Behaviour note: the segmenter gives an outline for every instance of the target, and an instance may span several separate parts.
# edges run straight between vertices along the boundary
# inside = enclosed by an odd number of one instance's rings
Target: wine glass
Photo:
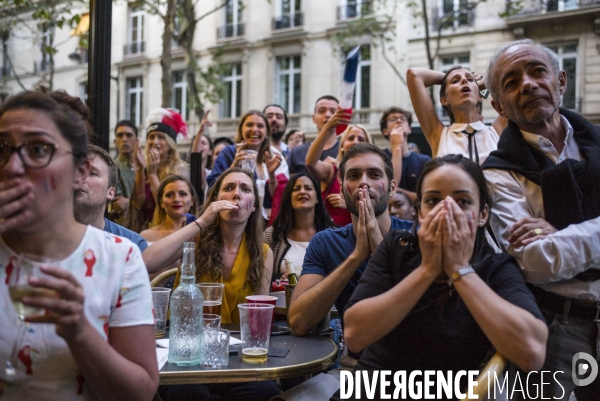
[[[29,279],[33,277],[52,277],[42,272],[40,267],[45,266],[56,266],[58,261],[44,256],[23,253],[12,259],[7,267],[8,285],[9,294],[17,315],[18,319],[15,323],[18,328],[18,335],[10,359],[6,361],[6,365],[4,371],[5,381],[10,382],[16,379],[18,372],[16,368],[18,361],[18,354],[26,334],[29,328],[29,323],[23,320],[28,316],[38,315],[45,312],[43,308],[23,304],[22,299],[25,297],[57,297],[56,291],[51,289],[46,288],[34,287],[29,284]]]

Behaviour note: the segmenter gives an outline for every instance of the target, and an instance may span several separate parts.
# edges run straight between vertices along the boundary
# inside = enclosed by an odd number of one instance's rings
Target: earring
[[[484,224],[484,222],[480,221],[478,224],[479,227],[482,227]]]

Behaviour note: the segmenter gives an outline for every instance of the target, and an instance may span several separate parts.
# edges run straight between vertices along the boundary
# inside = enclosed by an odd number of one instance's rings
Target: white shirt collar
[[[485,128],[486,126],[483,122],[479,121],[475,122],[469,123],[455,123],[450,126],[450,130],[453,132],[458,133],[462,133],[466,130],[468,126],[470,126],[474,129],[474,133],[475,132],[479,131]]]
[[[540,149],[546,148],[552,145],[550,141],[546,138],[540,135],[529,132],[522,130],[520,130],[525,140],[531,145],[536,147]],[[568,121],[564,116],[560,115],[561,119],[561,123],[566,132],[565,140],[564,141],[565,147],[569,146],[573,138],[574,131],[571,125]]]

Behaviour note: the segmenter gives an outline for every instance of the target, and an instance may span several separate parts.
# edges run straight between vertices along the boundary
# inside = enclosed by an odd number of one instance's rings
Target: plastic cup
[[[252,304],[260,303],[265,304],[274,305],[275,307],[277,302],[278,298],[279,297],[267,295],[249,295],[251,296],[246,296],[247,303]],[[275,309],[273,309],[272,326],[274,325],[275,317]]]
[[[165,335],[166,327],[166,322],[168,314],[169,296],[170,298],[171,289],[162,287],[152,287],[152,296],[154,308],[155,321],[155,325],[154,330],[155,338],[161,337]]]
[[[251,304],[239,304],[241,336],[242,346],[242,358],[243,362],[255,364],[267,362],[272,320],[275,306],[273,305],[257,303]]]
[[[214,367],[219,368],[228,366],[229,358],[229,346],[230,332],[224,328],[209,332],[205,331],[204,337],[203,342],[204,340],[203,360],[202,365],[209,367]]]
[[[204,298],[204,304],[203,313],[208,314],[214,314],[219,315],[221,314],[222,296],[223,296],[224,284],[220,283],[212,283],[198,283],[197,286],[200,290]]]
[[[258,152],[254,150],[246,149],[243,151],[246,152],[246,157],[245,159],[241,161],[241,168],[249,171],[254,172],[256,167],[256,163]]]

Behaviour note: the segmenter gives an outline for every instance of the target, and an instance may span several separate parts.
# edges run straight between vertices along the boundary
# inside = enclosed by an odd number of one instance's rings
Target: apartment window
[[[559,61],[559,68],[566,71],[567,79],[567,87],[565,92],[562,96],[562,107],[573,110],[578,110],[579,108],[577,93],[577,44],[569,44],[567,45],[562,45],[548,46],[557,54]]]
[[[173,83],[172,92],[172,107],[178,110],[182,116],[183,120],[187,120],[188,114],[187,89],[187,83],[185,71],[173,71],[172,78]]]
[[[53,42],[53,30],[49,27],[42,25],[40,35],[40,60],[37,66],[36,70],[42,71],[49,70],[51,62],[50,57],[50,50],[52,46]]]
[[[279,6],[279,13],[280,17],[275,19],[273,29],[280,29],[294,27],[303,25],[303,14],[301,11],[301,0],[280,0]]]
[[[338,7],[338,20],[342,20],[364,16],[372,13],[372,0],[347,0],[342,2],[343,4]]]
[[[143,30],[144,28],[143,24],[144,18],[144,10],[139,6],[137,7],[132,7],[130,11],[129,19],[128,36],[128,44],[126,45],[125,54],[133,54],[140,53],[144,52]]]
[[[280,57],[277,58],[276,72],[277,76],[277,98],[276,102],[292,113],[299,113],[301,108],[301,101],[300,97],[301,93],[301,56]]]
[[[220,102],[220,118],[236,118],[241,116],[241,104],[242,82],[242,67],[241,63],[236,63],[234,64],[230,64],[225,67],[225,71],[221,78],[226,88],[225,95]]]
[[[470,6],[469,0],[442,0],[442,6],[439,11],[439,18],[444,19],[443,28],[456,28],[460,26],[466,26],[470,25],[471,15],[472,11],[467,8]]]
[[[219,29],[218,34],[219,38],[240,36],[244,34],[244,29],[242,21],[243,4],[243,0],[228,0],[225,9],[225,26]]]
[[[88,85],[87,81],[85,81],[78,84],[78,95],[85,104],[87,102],[88,94]]]
[[[360,50],[359,61],[357,73],[355,90],[354,95],[354,103],[353,107],[358,110],[370,107],[370,73],[371,65],[370,46],[363,46]]]
[[[141,125],[142,121],[142,108],[143,88],[143,84],[142,77],[134,77],[130,78],[127,78],[126,83],[126,119],[133,121],[136,126]]]
[[[10,67],[9,58],[9,53],[8,49],[9,43],[8,37],[2,39],[2,65],[1,69],[0,76],[5,77],[9,76],[11,71]]]

